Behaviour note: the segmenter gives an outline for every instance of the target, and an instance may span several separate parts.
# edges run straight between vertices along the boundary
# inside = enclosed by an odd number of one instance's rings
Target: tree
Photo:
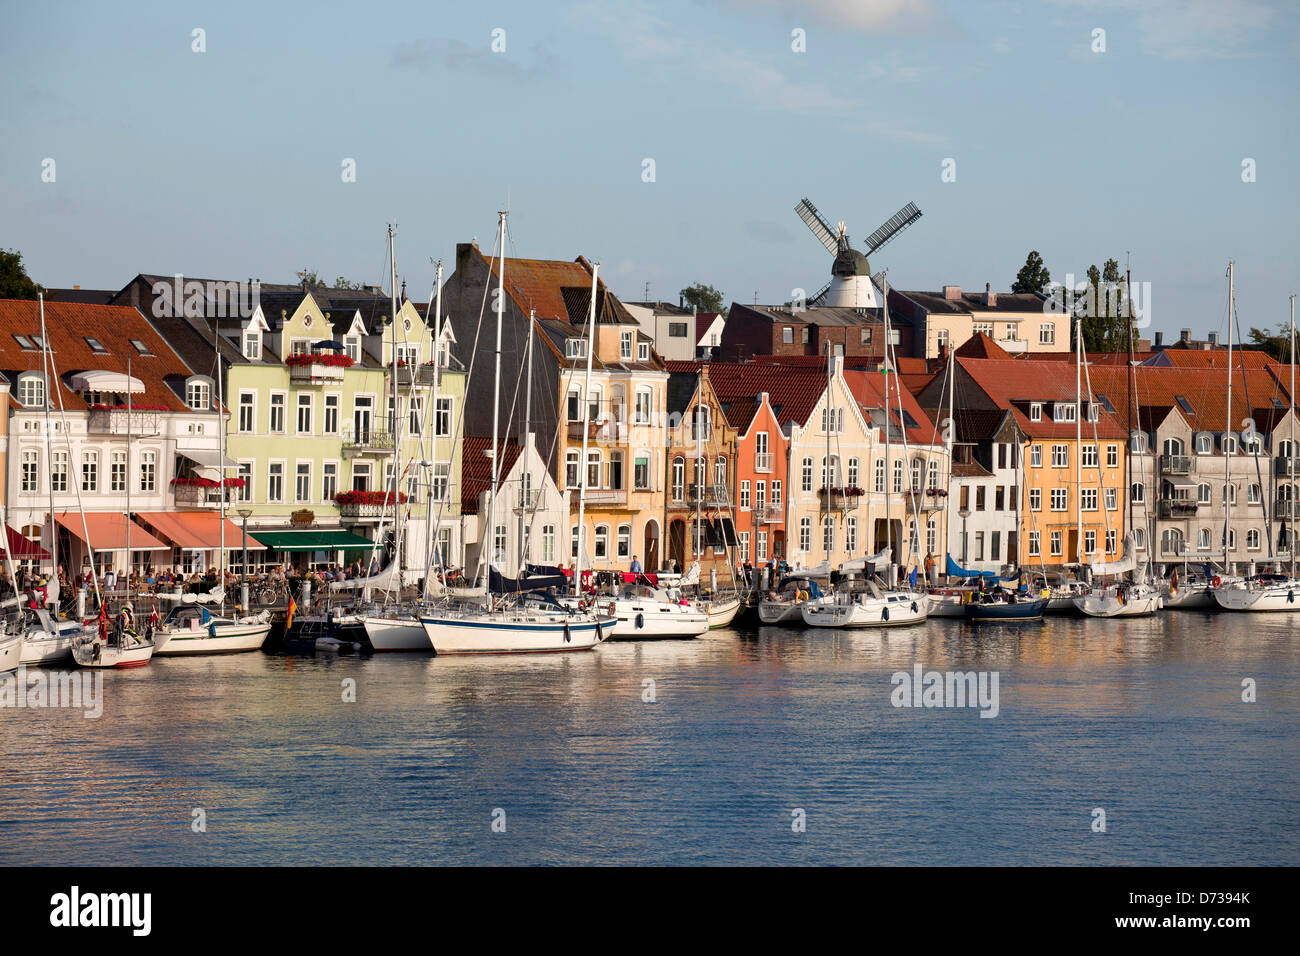
[[[1286,363],[1290,361],[1289,324],[1279,328],[1278,334],[1271,334],[1267,331],[1252,327],[1250,331],[1250,342],[1258,349],[1265,352],[1277,361]]]
[[[28,275],[22,263],[22,254],[16,250],[8,250],[0,249],[0,299],[37,299],[38,293],[45,292],[44,287],[34,282]]]
[[[724,304],[724,297],[722,292],[710,286],[700,283],[696,283],[679,291],[686,306],[695,306],[697,312],[722,312]]]
[[[1084,349],[1087,353],[1122,352],[1127,350],[1129,343],[1127,323],[1132,321],[1131,306],[1117,260],[1112,258],[1105,261],[1103,268],[1099,270],[1094,263],[1087,271],[1088,280],[1083,294],[1076,299],[1074,305],[1075,323],[1081,324]],[[1072,329],[1072,350],[1077,343]]]
[[[320,277],[316,269],[312,268],[305,268],[297,274],[301,282],[305,282],[308,287],[316,287],[326,285]]]
[[[1032,293],[1044,291],[1051,281],[1050,274],[1038,252],[1034,250],[1028,254],[1025,264],[1018,273],[1016,279],[1011,288],[1012,293]]]
[[[363,287],[361,282],[351,282],[342,276],[338,276],[334,283],[333,288],[341,290],[361,290]]]

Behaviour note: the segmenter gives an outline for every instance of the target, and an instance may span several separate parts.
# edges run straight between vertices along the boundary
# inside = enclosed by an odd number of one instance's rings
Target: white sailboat
[[[802,604],[822,597],[822,587],[828,585],[831,571],[829,563],[825,563],[807,571],[799,570],[791,571],[779,582],[774,582],[771,590],[758,605],[759,622],[768,625],[802,623]]]

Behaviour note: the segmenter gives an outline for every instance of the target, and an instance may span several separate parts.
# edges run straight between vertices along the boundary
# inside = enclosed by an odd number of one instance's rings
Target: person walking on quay
[[[927,552],[925,560],[925,574],[927,583],[931,584],[935,584],[935,569],[937,561],[933,552]]]

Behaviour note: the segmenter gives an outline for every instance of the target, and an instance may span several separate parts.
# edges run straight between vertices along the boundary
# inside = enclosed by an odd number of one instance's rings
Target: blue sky
[[[138,271],[290,282],[302,267],[370,282],[385,281],[385,222],[399,222],[398,265],[413,294],[430,286],[433,258],[453,259],[456,241],[491,242],[496,211],[509,201],[515,255],[554,258],[593,257],[620,296],[670,298],[694,280],[717,285],[730,300],[778,302],[828,279],[829,258],[792,212],[804,194],[859,240],[910,199],[925,216],[871,261],[898,288],[1008,288],[1030,247],[1041,251],[1056,280],[1131,251],[1134,281],[1150,282],[1153,329],[1224,330],[1226,259],[1236,258],[1242,325],[1282,323],[1300,263],[1296,223],[1300,204],[1300,34],[1294,6],[1251,0],[1047,0],[1039,3],[821,0],[565,1],[554,3],[244,3],[6,4],[0,14],[0,77],[8,90],[0,140],[0,246],[20,249],[34,278],[48,286],[119,287]],[[343,159],[356,159],[357,182],[341,182]],[[1257,181],[1242,183],[1242,159],[1255,159]],[[191,52],[193,29],[206,31],[206,53]],[[41,182],[43,159],[55,159],[56,182]],[[956,160],[956,182],[940,182],[946,158]],[[493,29],[505,30],[505,53],[491,52]],[[792,51],[793,29],[806,31],[806,53]],[[644,159],[655,160],[655,182],[642,182]],[[1095,29],[1105,30],[1105,52],[1093,52]]]

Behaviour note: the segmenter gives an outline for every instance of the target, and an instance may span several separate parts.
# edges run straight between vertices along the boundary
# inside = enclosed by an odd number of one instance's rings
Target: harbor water
[[[1150,864],[1300,864],[1300,632],[1292,616],[1167,612],[1146,619],[1049,618],[1042,622],[974,628],[944,619],[905,629],[842,631],[765,628],[715,630],[696,640],[607,644],[590,653],[474,659],[410,655],[347,656],[252,653],[224,657],[155,659],[147,668],[104,674],[102,716],[90,719],[74,708],[0,708],[0,864]],[[927,671],[997,673],[997,716],[981,717],[978,707],[898,707],[894,676]]]

